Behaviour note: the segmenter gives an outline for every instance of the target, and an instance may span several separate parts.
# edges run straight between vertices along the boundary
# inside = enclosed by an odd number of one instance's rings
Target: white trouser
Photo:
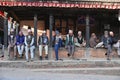
[[[30,46],[32,47],[25,46],[25,52],[26,60],[30,59],[29,58],[29,54],[28,53],[30,49],[30,55],[32,60],[34,57],[34,52],[35,46]]]
[[[8,45],[8,54],[10,57],[12,49],[14,50],[14,58],[16,55],[16,46],[14,46]]]
[[[117,52],[120,57],[120,48],[119,49],[118,47]]]
[[[115,48],[117,48],[117,52],[119,56],[120,54],[120,42],[118,41],[117,43],[112,46]]]
[[[39,55],[42,56],[43,46],[45,50],[45,54],[47,55],[48,53],[48,45],[42,46],[44,45],[39,45]]]
[[[22,55],[23,54],[24,46],[25,45],[17,45],[17,47],[19,55]]]
[[[103,42],[99,42],[96,46],[96,48],[102,47],[103,46]]]

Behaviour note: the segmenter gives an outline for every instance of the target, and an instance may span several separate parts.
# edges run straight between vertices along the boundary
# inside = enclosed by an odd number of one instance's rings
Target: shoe
[[[24,55],[25,54],[22,54],[22,58]]]
[[[63,59],[58,59],[61,61],[63,61]]]
[[[118,55],[118,58],[120,58],[120,55]]]
[[[31,63],[32,62],[35,60],[31,59]]]
[[[48,55],[47,56],[46,54],[45,59],[48,60]]]
[[[60,59],[55,59],[55,61],[58,61]]]
[[[112,60],[109,58],[107,58],[107,60]]]
[[[29,62],[29,60],[26,60],[26,62]]]
[[[104,54],[107,55],[107,53]]]
[[[0,57],[1,58],[3,58],[5,56],[3,55],[1,56]]]
[[[16,58],[18,57],[14,57],[14,60],[18,59]]]
[[[68,57],[72,56],[68,53],[68,55],[67,53]]]
[[[40,56],[40,60],[42,60],[42,56]]]
[[[22,58],[22,54],[18,57]]]
[[[10,55],[8,55],[8,58],[10,58]]]

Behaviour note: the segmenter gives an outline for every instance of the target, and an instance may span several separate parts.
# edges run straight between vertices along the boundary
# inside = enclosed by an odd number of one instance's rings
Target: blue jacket
[[[53,35],[52,40],[53,46],[52,44],[53,48],[55,46],[56,36],[54,36]],[[59,37],[58,46],[61,47],[62,39],[61,41],[61,37],[60,39]]]
[[[105,36],[102,36],[101,42],[102,41],[105,48],[107,48],[108,42],[106,41],[110,38],[106,38]]]
[[[23,35],[21,36],[17,35],[16,38],[16,45],[23,44],[24,44],[24,42],[25,36]]]

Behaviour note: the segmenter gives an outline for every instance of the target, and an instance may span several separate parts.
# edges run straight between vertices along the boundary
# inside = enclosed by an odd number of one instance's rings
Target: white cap
[[[111,31],[108,33],[111,35],[115,34]]]
[[[10,17],[10,21],[11,20],[14,18]]]
[[[43,32],[44,33],[46,33],[45,29]]]
[[[13,29],[9,30],[12,32],[15,30]]]
[[[71,30],[69,30],[69,33],[73,33],[73,31]]]
[[[81,34],[83,32],[79,31],[78,30],[78,34]]]
[[[28,29],[28,33],[31,32],[33,31],[30,29]]]

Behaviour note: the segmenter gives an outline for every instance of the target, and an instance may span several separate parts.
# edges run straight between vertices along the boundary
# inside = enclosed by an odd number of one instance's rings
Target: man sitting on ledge
[[[8,55],[10,60],[11,58],[11,51],[13,48],[14,52],[14,56],[13,54],[15,60],[16,58],[16,45],[15,47],[16,42],[16,38],[14,33],[14,29],[11,29],[10,34],[8,37]]]

